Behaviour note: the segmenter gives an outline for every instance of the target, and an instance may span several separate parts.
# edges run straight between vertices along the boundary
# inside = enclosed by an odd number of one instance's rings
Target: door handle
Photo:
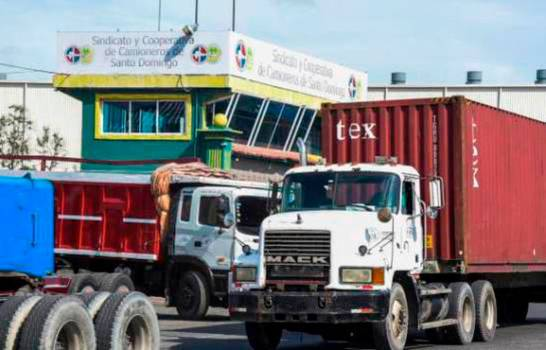
[[[38,220],[36,212],[31,214],[32,228],[32,239],[31,244],[34,248],[36,246],[37,242],[37,224]]]
[[[202,247],[202,242],[200,241],[194,241],[194,246],[197,247]]]

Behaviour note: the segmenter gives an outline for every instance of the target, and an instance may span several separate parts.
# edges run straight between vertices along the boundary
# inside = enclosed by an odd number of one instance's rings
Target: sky
[[[407,72],[408,84],[464,84],[467,70],[483,70],[484,84],[529,84],[534,82],[537,69],[546,68],[546,1],[540,0],[298,0],[237,0],[236,30],[247,35],[367,72],[371,84],[389,84],[392,71]],[[56,70],[55,57],[56,35],[57,31],[157,31],[158,19],[158,0],[0,0],[0,62],[20,65],[52,71]],[[199,14],[200,30],[229,30],[231,26],[231,0],[199,0]],[[162,0],[162,17],[161,26],[163,30],[178,30],[186,24],[194,23],[194,0]],[[51,80],[51,75],[40,73],[21,73],[19,69],[0,67],[0,73],[7,71],[9,80]]]

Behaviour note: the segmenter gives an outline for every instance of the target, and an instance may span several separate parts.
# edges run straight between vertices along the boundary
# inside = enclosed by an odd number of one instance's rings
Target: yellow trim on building
[[[215,76],[211,75],[110,75],[88,74],[74,75],[56,74],[53,78],[53,84],[55,88],[151,88],[223,88],[228,86],[228,77],[225,75],[219,75]]]
[[[264,98],[268,98],[275,101],[283,102],[295,105],[303,105],[315,109],[320,109],[322,103],[328,102],[332,102],[332,101],[298,92],[261,83],[233,76],[229,76],[229,87],[235,92],[252,95]]]
[[[325,102],[335,102],[329,100],[287,89],[272,86],[267,84],[261,83],[230,75],[139,75],[95,75],[91,74],[75,75],[68,75],[58,74],[53,77],[53,85],[57,88],[138,88],[144,89],[165,88],[230,88],[235,92],[252,95],[263,98],[268,98],[272,100],[297,105],[304,105],[316,109],[320,109],[321,104]]]
[[[95,139],[108,140],[183,140],[187,141],[192,139],[192,115],[191,96],[187,94],[136,94],[114,93],[116,94],[96,94],[95,101]],[[130,133],[124,134],[104,133],[102,127],[102,100],[119,101],[144,101],[157,100],[162,101],[181,100],[185,102],[185,132],[178,134],[142,134]]]

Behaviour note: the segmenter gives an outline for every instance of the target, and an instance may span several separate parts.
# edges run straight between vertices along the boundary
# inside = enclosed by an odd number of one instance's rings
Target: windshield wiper
[[[348,206],[349,207],[353,207],[366,209],[364,210],[372,212],[376,209],[372,206],[368,205],[364,203],[353,203]]]

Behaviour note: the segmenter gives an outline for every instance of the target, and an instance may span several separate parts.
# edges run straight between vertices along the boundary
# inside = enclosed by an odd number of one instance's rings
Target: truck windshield
[[[374,172],[314,172],[288,175],[283,185],[282,212],[314,210],[335,210],[372,211],[377,211],[382,208],[389,208],[393,213],[397,213],[399,204],[400,182],[399,177],[393,174]]]
[[[236,227],[239,232],[251,235],[258,235],[260,226],[263,220],[269,215],[267,205],[268,198],[248,196],[239,196],[236,201]]]

